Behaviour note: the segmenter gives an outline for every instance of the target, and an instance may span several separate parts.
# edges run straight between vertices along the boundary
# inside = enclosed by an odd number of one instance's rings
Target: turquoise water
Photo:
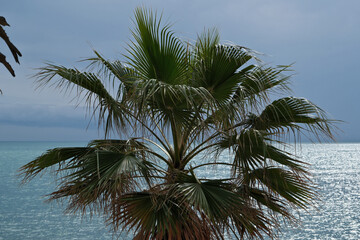
[[[48,143],[44,142],[0,142],[0,240],[6,240],[29,239],[49,240],[56,239],[112,239],[112,235],[104,225],[102,217],[97,217],[81,219],[80,217],[72,215],[64,215],[63,211],[65,207],[58,203],[44,203],[45,195],[53,191],[55,185],[53,176],[50,174],[45,174],[40,178],[36,178],[28,184],[20,186],[20,179],[17,175],[17,170],[23,165],[40,155],[46,150],[54,147],[65,146],[83,146],[87,143],[82,142],[78,143],[74,142],[52,142]]]
[[[86,142],[0,142],[0,240],[33,239],[76,239],[80,240],[91,239],[113,239],[113,235],[103,223],[104,219],[100,216],[95,216],[91,219],[87,218],[82,219],[73,215],[65,215],[63,211],[65,207],[59,203],[44,203],[45,195],[54,190],[55,183],[51,174],[46,174],[41,178],[36,178],[28,184],[20,186],[20,180],[17,176],[17,169],[48,149],[61,146],[85,146]],[[301,222],[297,225],[291,227],[284,223],[282,234],[278,239],[360,239],[360,144],[303,144],[301,149],[297,149],[297,154],[311,164],[312,179],[318,186],[318,190],[321,198],[316,207],[306,211],[296,211],[295,215],[299,216]],[[118,239],[130,239],[124,235],[121,235]],[[217,174],[222,174],[221,168]]]

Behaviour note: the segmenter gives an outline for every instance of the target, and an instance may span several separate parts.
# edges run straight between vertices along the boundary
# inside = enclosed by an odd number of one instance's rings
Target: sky
[[[0,88],[4,94],[0,96],[0,141],[40,141],[87,140],[103,137],[102,132],[98,130],[93,122],[89,124],[89,115],[81,104],[76,108],[77,102],[72,101],[73,96],[50,87],[37,89],[33,75],[37,73],[36,69],[49,62],[70,67],[84,67],[78,61],[93,56],[92,49],[98,51],[109,59],[123,59],[127,43],[131,38],[132,18],[134,10],[137,6],[144,6],[163,13],[164,19],[172,24],[172,28],[178,37],[185,39],[193,39],[205,29],[214,27],[218,29],[223,42],[230,42],[251,48],[264,54],[263,59],[269,65],[284,65],[293,63],[292,95],[307,98],[325,110],[330,118],[343,121],[336,125],[339,129],[336,136],[337,142],[360,142],[360,96],[359,92],[360,84],[358,70],[360,51],[360,0],[315,0],[226,0],[222,1],[206,0],[162,0],[132,1],[110,0],[63,0],[59,1],[39,0],[7,1],[1,0],[0,16],[5,17],[11,26],[5,28],[7,34],[23,55],[20,59],[20,65],[15,63],[5,43],[0,41],[0,52],[6,55],[17,75],[14,79],[1,64],[0,69]]]

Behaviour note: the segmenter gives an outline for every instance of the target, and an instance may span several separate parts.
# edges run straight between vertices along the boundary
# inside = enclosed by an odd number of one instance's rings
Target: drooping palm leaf
[[[120,226],[124,227],[124,230],[135,230],[136,234],[134,239],[193,239],[193,238],[205,240],[211,238],[213,230],[207,220],[206,216],[198,216],[189,206],[184,203],[179,203],[177,199],[172,198],[168,196],[166,191],[159,192],[157,191],[149,191],[143,192],[129,193],[118,198],[114,206],[114,214],[109,220],[114,222],[118,227]]]
[[[271,211],[281,214],[286,217],[290,217],[290,214],[288,212],[287,205],[285,201],[280,199],[281,198],[262,189],[251,187],[246,184],[242,184],[244,185],[240,185],[237,189],[237,193],[241,195],[244,199],[252,200],[255,204],[260,204],[265,207],[271,209]]]
[[[56,165],[60,168],[63,168],[67,166],[71,166],[77,159],[81,159],[85,155],[93,152],[95,150],[85,147],[71,147],[67,148],[56,148],[49,150],[45,153],[20,168],[20,171],[23,176],[23,181],[28,181],[40,173],[40,172]]]
[[[190,175],[182,176],[179,183],[175,184],[174,188],[176,192],[176,196],[196,209],[199,215],[204,214],[209,217],[209,220],[218,228],[214,229],[222,236],[227,232],[230,233],[232,232],[236,235],[244,236],[245,232],[250,237],[259,237],[263,234],[270,234],[267,225],[271,225],[272,220],[267,218],[263,213],[259,211],[253,206],[247,202],[243,195],[239,194],[234,188],[235,184],[219,180],[200,181],[192,171]]]
[[[88,58],[83,61],[89,62],[88,69],[97,68],[97,74],[105,79],[108,78],[113,88],[118,87],[117,96],[116,100],[120,100],[123,95],[130,94],[132,93],[129,93],[133,86],[137,78],[136,74],[133,69],[125,66],[122,62],[118,60],[114,61],[107,60],[98,52],[94,50],[96,57]]]
[[[255,183],[259,181],[267,187],[269,191],[273,192],[279,195],[285,199],[290,203],[295,204],[300,207],[305,208],[310,205],[315,198],[315,193],[310,186],[308,181],[306,179],[302,179],[297,175],[290,171],[285,170],[281,168],[269,167],[259,168],[248,172],[243,182],[250,182]]]
[[[39,86],[47,85],[50,84],[55,85],[56,88],[60,88],[65,91],[69,91],[75,88],[79,94],[79,99],[82,93],[86,94],[83,96],[90,110],[91,108],[94,114],[98,113],[98,124],[104,124],[106,136],[112,129],[119,130],[124,127],[126,119],[127,119],[122,105],[114,99],[105,87],[103,83],[96,74],[89,72],[82,72],[76,69],[71,69],[61,66],[57,66],[49,63],[46,67],[42,68],[40,72],[36,76],[38,79]],[[62,77],[60,79],[53,81],[56,76]]]
[[[71,202],[68,207],[69,210],[74,211],[80,210],[85,212],[85,208],[91,204],[101,203],[106,205],[109,197],[114,197],[125,191],[140,189],[151,182],[150,178],[153,173],[154,167],[151,163],[142,158],[144,153],[145,147],[143,144],[135,141],[109,140],[98,140],[90,143],[88,147],[76,148],[60,148],[52,149],[28,164],[23,166],[21,170],[24,172],[24,180],[28,180],[34,177],[43,170],[51,167],[56,168],[61,180],[57,190],[50,195],[51,199],[57,199],[65,197],[70,197]]]
[[[303,125],[307,127],[311,131],[315,133],[315,137],[317,132],[330,138],[332,137],[331,132],[331,121],[327,119],[324,111],[320,108],[308,100],[303,98],[285,97],[274,101],[265,108],[260,115],[252,120],[252,127],[256,129],[263,130],[273,130],[276,132],[282,131],[287,129],[292,130],[301,130]]]
[[[233,98],[233,102],[248,100],[257,97],[262,94],[266,97],[268,96],[267,91],[272,91],[278,87],[282,90],[289,90],[287,83],[289,76],[283,76],[282,73],[288,70],[290,66],[281,66],[278,68],[268,67],[264,67],[251,65],[247,68],[241,72],[241,82]]]
[[[234,135],[227,136],[223,136],[221,140],[217,142],[218,154],[220,154],[224,149],[232,148],[234,152],[233,170],[236,175],[237,170],[248,169],[254,169],[258,167],[275,163],[282,165],[282,167],[287,167],[300,173],[306,173],[303,162],[298,160],[289,153],[275,147],[271,145],[272,139],[268,137],[269,134],[261,130],[249,129],[244,129],[239,134],[235,133]]]

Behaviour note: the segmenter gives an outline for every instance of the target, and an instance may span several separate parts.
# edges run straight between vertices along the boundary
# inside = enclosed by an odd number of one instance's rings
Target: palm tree
[[[289,76],[284,75],[290,66],[265,67],[261,65],[255,53],[246,47],[230,44],[221,44],[216,30],[204,31],[194,43],[180,41],[156,13],[139,8],[135,12],[135,28],[132,32],[134,40],[129,44],[125,62],[107,60],[95,50],[95,57],[87,59],[90,67],[83,72],[77,69],[49,64],[39,70],[37,75],[40,86],[51,84],[62,90],[78,90],[78,99],[85,99],[95,118],[105,130],[105,139],[92,141],[85,147],[69,147],[52,149],[20,168],[25,182],[47,169],[56,168],[60,178],[60,185],[50,196],[50,200],[61,199],[68,200],[67,210],[71,212],[99,212],[106,215],[115,232],[119,230],[132,232],[134,239],[223,239],[228,234],[241,239],[245,237],[262,238],[266,235],[273,237],[279,228],[281,220],[294,220],[291,210],[295,207],[306,208],[316,199],[316,193],[308,177],[307,165],[287,150],[286,138],[293,135],[297,137],[304,133],[313,134],[318,137],[332,138],[331,122],[320,108],[304,98],[286,97],[271,101],[273,92],[287,93]],[[108,139],[109,135],[117,133],[120,139]]]

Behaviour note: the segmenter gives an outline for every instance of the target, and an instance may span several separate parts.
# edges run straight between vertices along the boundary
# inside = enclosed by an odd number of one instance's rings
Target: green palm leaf
[[[220,226],[216,230],[222,237],[226,231],[231,232],[242,237],[246,234],[250,237],[259,237],[263,234],[269,234],[269,230],[267,226],[272,224],[272,220],[264,215],[254,207],[245,201],[245,197],[234,190],[235,185],[219,180],[213,180],[202,182],[191,172],[191,176],[183,176],[180,182],[175,185],[176,196],[192,206],[193,208],[197,210],[199,215],[204,213],[215,226]]]
[[[239,194],[245,199],[253,200],[256,204],[261,204],[261,205],[270,209],[275,212],[287,217],[291,217],[288,211],[286,202],[282,200],[278,197],[264,190],[257,188],[244,184],[239,187],[238,188],[238,194]]]
[[[243,203],[243,201],[237,197],[235,193],[231,191],[231,186],[225,182],[221,181],[210,181],[202,182],[196,178],[193,172],[191,176],[183,176],[180,183],[176,184],[176,191],[189,203],[195,208],[205,212],[211,218],[215,219],[219,221],[224,221],[229,214],[233,208],[237,207]],[[229,213],[227,214],[223,212],[225,212]]]
[[[61,179],[58,190],[52,193],[50,199],[57,199],[65,197],[70,197],[71,204],[67,208],[72,211],[80,210],[85,212],[85,207],[90,205],[100,203],[106,205],[109,197],[115,197],[123,192],[142,188],[146,184],[152,183],[150,178],[155,167],[149,162],[143,158],[144,145],[135,141],[109,140],[98,140],[90,143],[89,147],[77,148],[56,148],[49,151],[21,168],[24,175],[24,180],[28,180],[34,177],[43,170],[52,167],[57,167],[57,173],[61,175],[66,174]]]
[[[142,96],[137,98],[137,114],[146,115],[150,112],[155,117],[163,119],[164,123],[167,123],[173,119],[175,121],[181,124],[181,125],[189,123],[193,116],[197,116],[200,117],[200,111],[197,106],[201,103],[205,104],[208,106],[212,106],[216,105],[216,102],[206,89],[202,88],[196,88],[185,85],[172,85],[157,81],[158,80],[150,80],[136,84],[136,89],[137,93],[136,96]]]
[[[71,147],[69,148],[56,148],[49,150],[36,159],[21,167],[19,171],[20,171],[22,175],[25,182],[30,180],[37,175],[42,171],[59,164],[59,168],[64,168],[65,161],[68,161],[66,165],[71,166],[77,159],[81,159],[85,155],[93,152],[95,150],[85,147]]]
[[[83,61],[90,62],[88,68],[90,69],[97,68],[97,75],[102,77],[106,79],[107,78],[114,89],[118,85],[117,99],[121,99],[125,93],[125,95],[130,94],[135,81],[139,78],[134,71],[134,70],[130,68],[125,66],[122,62],[117,60],[113,61],[106,60],[101,54],[94,50],[96,57],[88,58]]]
[[[209,90],[217,100],[222,101],[227,100],[232,96],[234,91],[237,87],[240,80],[237,70],[249,61],[252,57],[246,50],[244,47],[233,45],[223,45],[219,44],[219,36],[217,31],[209,31],[202,34],[198,39],[195,45],[194,68],[194,75],[195,73],[194,82],[195,86],[201,86]]]
[[[208,240],[212,233],[211,227],[204,216],[198,216],[188,205],[179,203],[176,199],[167,197],[166,191],[160,192],[155,191],[145,192],[129,193],[124,195],[115,202],[115,212],[111,219],[113,221],[120,226],[124,226],[129,230],[135,230],[137,233],[133,239],[194,239],[192,238]]]
[[[257,97],[268,98],[268,91],[274,91],[274,89],[279,88],[280,91],[289,90],[289,88],[287,87],[289,76],[283,76],[282,73],[287,70],[292,66],[280,66],[279,68],[267,67],[267,68],[251,65],[240,72],[241,82],[233,98],[233,102],[248,100],[253,100]]]
[[[94,110],[94,114],[98,112],[99,127],[102,122],[105,128],[106,135],[114,128],[119,131],[124,126],[126,119],[122,105],[120,104],[112,97],[96,74],[89,72],[81,72],[76,69],[71,69],[56,65],[48,64],[47,67],[42,68],[40,72],[37,74],[39,86],[50,84],[56,85],[54,87],[60,88],[66,91],[70,91],[75,88],[80,94],[85,92],[85,96],[83,96],[89,108]],[[61,78],[52,83],[53,78],[58,75]],[[80,98],[81,95],[77,96]]]
[[[279,168],[269,167],[264,168],[259,168],[252,171],[247,174],[244,182],[249,181],[253,183],[259,181],[267,187],[270,191],[278,194],[285,199],[291,203],[301,207],[306,208],[314,199],[314,192],[311,188],[308,182],[305,181],[292,172]]]
[[[221,140],[217,143],[219,154],[225,149],[232,148],[234,152],[233,173],[236,174],[239,170],[242,174],[243,169],[254,169],[262,166],[276,163],[300,173],[306,173],[306,169],[303,167],[304,163],[298,160],[289,153],[279,149],[271,145],[272,139],[267,136],[270,135],[265,132],[253,129],[246,129],[237,134],[227,136],[223,136]]]
[[[163,82],[171,84],[176,84],[183,83],[187,74],[186,53],[186,49],[180,40],[175,37],[173,33],[169,29],[169,25],[161,26],[161,16],[159,20],[156,15],[139,8],[135,10],[135,19],[136,27],[133,33],[134,40],[129,47],[128,58],[132,67],[145,79],[156,79]]]
[[[306,99],[302,98],[286,97],[281,99],[273,101],[272,103],[267,106],[259,116],[251,120],[252,127],[261,130],[273,130],[277,132],[282,131],[286,129],[295,130],[299,130],[303,129],[300,124],[305,125],[308,129],[316,134],[318,132],[323,135],[327,136],[331,138],[331,121],[327,119],[324,111],[320,108]]]

